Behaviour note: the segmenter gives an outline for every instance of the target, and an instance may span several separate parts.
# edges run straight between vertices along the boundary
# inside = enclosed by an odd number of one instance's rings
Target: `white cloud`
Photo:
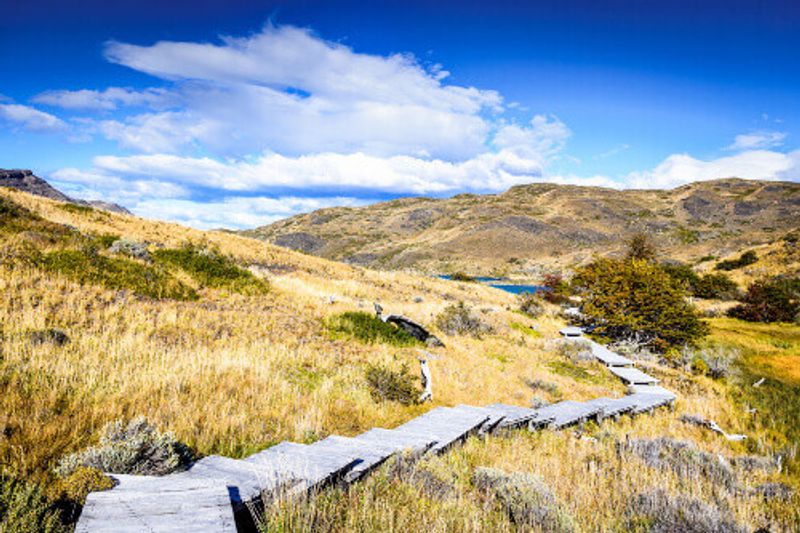
[[[192,139],[217,154],[242,156],[267,150],[291,156],[313,152],[364,153],[383,156],[402,155],[464,159],[483,152],[492,126],[489,117],[502,109],[502,97],[495,91],[446,84],[447,72],[435,67],[426,70],[412,56],[399,54],[387,56],[360,54],[343,45],[322,40],[303,28],[267,26],[259,33],[247,38],[225,38],[218,44],[161,41],[149,47],[113,42],[107,45],[106,56],[112,61],[172,82],[183,101],[183,116],[193,121]],[[158,123],[135,118],[124,124],[130,137],[145,138],[164,135]],[[185,120],[173,128],[176,135],[183,137]],[[159,123],[163,124],[176,118],[167,114]]]
[[[327,207],[342,206],[356,206],[366,204],[370,201],[346,197],[307,197],[282,196],[274,198],[260,197],[226,197],[219,201],[201,202],[186,200],[147,200],[139,203],[132,209],[135,213],[162,220],[167,220],[202,229],[227,228],[247,229],[265,225],[290,216]]]
[[[513,124],[500,127],[494,137],[494,145],[500,149],[511,150],[523,157],[530,159],[539,159],[543,161],[563,150],[572,133],[566,125],[556,117],[549,117],[541,115],[535,115],[531,121],[529,128]]]
[[[32,107],[16,104],[0,104],[0,117],[27,130],[40,133],[53,132],[58,132],[66,130],[67,126],[62,120],[53,115],[36,109]]]
[[[141,90],[136,90],[128,88],[110,87],[102,91],[84,89],[75,91],[61,90],[47,91],[36,96],[31,100],[36,103],[75,110],[115,110],[121,106],[142,106],[156,108],[163,108],[177,104],[177,96],[163,88],[149,88]]]
[[[771,131],[759,131],[742,134],[736,136],[733,143],[726,148],[729,150],[750,150],[763,149],[781,146],[787,134],[783,132]]]
[[[675,154],[668,157],[652,170],[631,173],[623,181],[629,186],[639,188],[669,188],[695,181],[702,181],[714,179],[736,177],[747,179],[762,179],[766,180],[787,179],[798,174],[798,159],[797,152],[786,154],[780,152],[763,150],[745,151],[732,156],[723,157],[707,161],[700,160],[685,154]]]

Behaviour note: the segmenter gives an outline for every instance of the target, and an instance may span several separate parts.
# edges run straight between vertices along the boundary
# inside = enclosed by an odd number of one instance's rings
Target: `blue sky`
[[[800,4],[794,1],[718,1],[384,2],[151,1],[73,2],[0,0],[0,167],[29,167],[72,195],[117,201],[139,214],[202,227],[252,227],[297,213],[329,205],[352,205],[409,195],[447,196],[463,192],[497,192],[516,184],[543,181],[619,187],[674,187],[690,181],[729,177],[800,180]]]

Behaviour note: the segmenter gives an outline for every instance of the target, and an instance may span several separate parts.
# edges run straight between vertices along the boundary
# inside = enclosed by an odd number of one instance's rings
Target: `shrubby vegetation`
[[[71,249],[57,250],[45,253],[37,258],[36,263],[44,270],[61,274],[79,283],[100,285],[113,290],[129,290],[138,295],[158,299],[167,298],[179,300],[193,300],[198,297],[193,289],[176,279],[163,269],[121,257],[109,257],[101,254],[93,247],[87,246],[81,249]]]
[[[110,473],[148,475],[165,475],[185,467],[193,460],[193,453],[187,446],[180,442],[170,433],[161,433],[143,417],[138,417],[126,423],[120,420],[109,423],[103,428],[98,446],[92,447],[80,452],[69,455],[62,459],[56,469],[58,475],[65,478],[72,475],[82,467],[87,467]]]
[[[451,274],[450,279],[454,281],[469,282],[474,282],[476,281],[475,277],[469,275],[463,272],[459,271]]]
[[[560,274],[547,274],[543,276],[542,282],[542,286],[544,289],[542,292],[542,297],[548,302],[556,304],[561,304],[567,302],[569,298],[569,285]]]
[[[753,322],[800,322],[800,278],[784,277],[775,277],[755,282],[750,286],[742,299],[742,303],[729,311],[729,316]]]
[[[65,532],[69,530],[62,525],[58,511],[47,499],[36,485],[6,474],[0,474],[0,531],[10,533],[48,533]]]
[[[741,254],[739,258],[730,260],[724,260],[717,263],[715,267],[718,270],[730,271],[744,267],[753,264],[758,261],[757,254],[751,250]]]
[[[474,312],[461,301],[457,304],[451,305],[445,308],[436,319],[436,326],[442,331],[449,335],[471,335],[479,338],[483,334],[491,332],[492,328],[473,313]]]
[[[366,378],[369,385],[372,398],[375,402],[395,401],[405,405],[410,405],[416,403],[420,393],[417,387],[415,378],[411,375],[407,366],[403,364],[400,369],[396,370],[384,365],[370,365],[366,371]]]
[[[628,502],[624,512],[626,520],[625,531],[664,533],[673,532],[720,533],[747,533],[747,528],[737,524],[731,513],[716,506],[711,506],[695,498],[685,495],[674,496],[663,489],[655,489],[635,495]]]
[[[404,330],[384,321],[369,313],[357,311],[350,311],[328,317],[325,322],[326,329],[336,336],[343,336],[356,339],[366,343],[384,343],[396,346],[411,346],[421,344],[418,340]]]
[[[252,272],[240,267],[231,259],[215,251],[188,244],[180,248],[155,250],[152,255],[157,262],[179,268],[191,276],[204,287],[224,289],[245,294],[263,294],[269,291],[269,286],[267,282],[255,276]]]
[[[655,261],[657,254],[657,249],[653,241],[647,234],[640,233],[633,236],[628,242],[628,248],[626,256],[627,259],[632,260]]]
[[[538,318],[544,310],[543,299],[538,292],[523,292],[517,295],[517,300],[519,304],[519,311],[532,318]]]
[[[707,333],[707,328],[691,305],[686,302],[684,289],[670,277],[662,267],[654,263],[637,259],[627,260],[598,259],[591,264],[579,269],[573,279],[573,287],[583,299],[582,312],[596,325],[598,333],[616,340],[632,339],[657,351],[663,351],[670,347],[694,343]]]
[[[710,273],[702,275],[697,274],[690,266],[682,263],[664,263],[661,266],[673,280],[682,284],[690,295],[700,298],[707,299],[736,299],[739,295],[738,285],[724,273]]]
[[[521,472],[507,473],[499,469],[478,467],[473,474],[473,483],[478,490],[495,499],[514,524],[523,529],[532,528],[553,533],[570,532],[577,530],[574,519],[558,501],[553,493],[537,475]]]

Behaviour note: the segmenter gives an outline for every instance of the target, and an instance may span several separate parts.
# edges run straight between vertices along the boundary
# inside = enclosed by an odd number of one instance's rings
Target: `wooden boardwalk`
[[[119,483],[111,490],[91,493],[88,497],[76,529],[78,533],[179,532],[237,532],[237,517],[242,530],[249,521],[248,504],[259,505],[263,496],[279,492],[284,495],[311,493],[333,483],[352,483],[362,478],[389,458],[402,451],[410,451],[415,454],[442,453],[470,436],[522,428],[533,430],[545,428],[559,429],[587,421],[648,412],[673,402],[676,395],[658,385],[658,380],[633,367],[633,362],[584,337],[579,328],[567,328],[562,332],[566,341],[588,342],[594,356],[630,386],[628,395],[620,398],[598,398],[584,402],[562,401],[537,409],[501,404],[478,407],[463,405],[452,407],[438,407],[394,429],[374,428],[353,438],[333,435],[309,445],[285,441],[241,460],[212,455],[199,460],[184,472],[158,477],[110,474]]]

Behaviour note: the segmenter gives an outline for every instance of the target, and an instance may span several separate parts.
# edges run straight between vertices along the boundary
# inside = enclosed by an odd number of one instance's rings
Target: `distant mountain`
[[[462,270],[472,274],[534,275],[549,267],[573,265],[590,259],[593,254],[619,254],[628,239],[636,233],[651,234],[666,256],[693,261],[709,255],[722,256],[745,247],[770,242],[800,224],[800,183],[768,182],[732,178],[694,183],[670,190],[627,190],[541,183],[517,186],[497,195],[462,194],[448,199],[406,198],[358,208],[330,208],[296,216],[242,233],[314,255],[367,266],[393,269],[414,268],[430,272]]]
[[[31,170],[23,169],[9,169],[11,170],[0,169],[0,186],[14,188],[25,192],[59,201],[74,203],[82,205],[88,205],[103,210],[126,214],[132,214],[125,208],[117,204],[98,200],[92,201],[73,199],[69,197],[50,185],[47,181],[33,174]]]

